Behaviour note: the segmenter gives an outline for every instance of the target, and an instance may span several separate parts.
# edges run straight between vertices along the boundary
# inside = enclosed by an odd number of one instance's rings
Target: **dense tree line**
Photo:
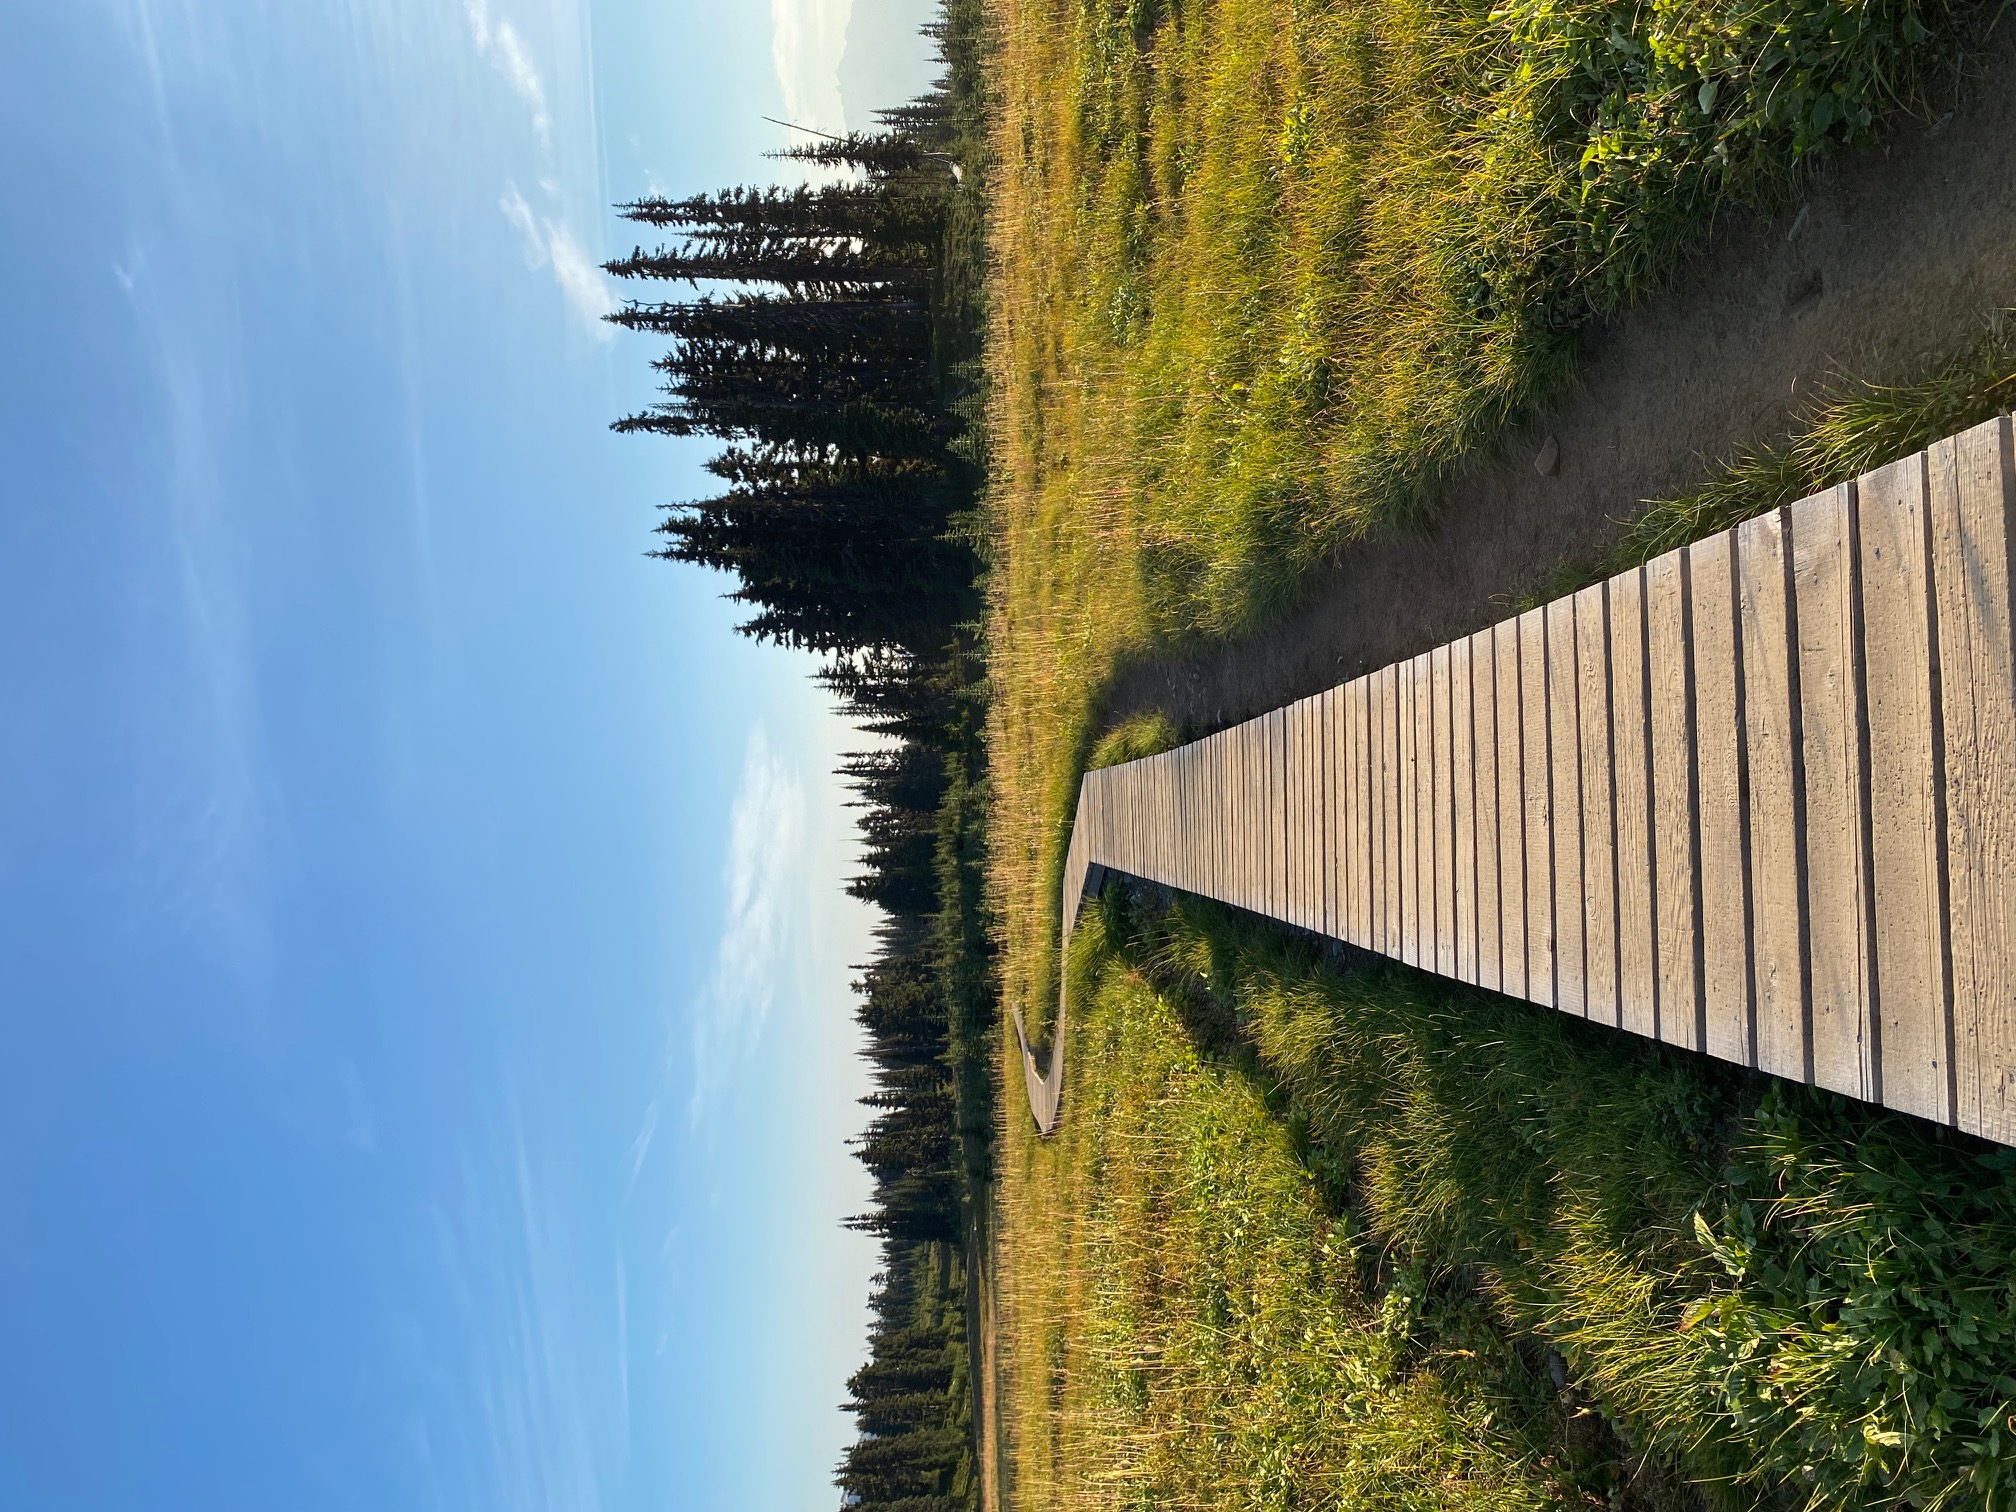
[[[974,505],[979,479],[947,371],[940,279],[947,218],[957,182],[951,163],[955,95],[947,84],[884,117],[878,131],[815,140],[781,153],[827,181],[631,201],[619,213],[665,238],[604,265],[617,279],[665,286],[664,297],[627,299],[609,318],[624,328],[670,341],[656,365],[664,397],[613,425],[618,432],[715,437],[723,446],[706,467],[718,490],[669,507],[655,555],[732,574],[746,634],[821,654],[820,682],[879,747],[845,758],[864,843],[853,893],[883,909],[876,960],[861,969],[858,1015],[873,1068],[872,1118],[855,1151],[874,1177],[874,1202],[849,1225],[882,1239],[869,1362],[848,1383],[861,1434],[836,1475],[846,1505],[900,1512],[965,1512],[973,1503],[962,1300],[946,1290],[965,1224],[957,1098],[950,1068],[948,998],[932,943],[941,894],[940,817],[951,779],[952,730],[971,727],[970,623],[977,612],[977,557],[955,524]]]

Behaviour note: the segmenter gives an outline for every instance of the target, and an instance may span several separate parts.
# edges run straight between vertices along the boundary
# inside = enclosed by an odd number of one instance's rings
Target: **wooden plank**
[[[1440,881],[1437,844],[1438,780],[1435,752],[1439,741],[1435,702],[1433,652],[1425,652],[1416,658],[1416,784],[1415,788],[1417,853],[1418,963],[1423,970],[1438,971]]]
[[[1477,954],[1477,984],[1496,991],[1502,984],[1500,965],[1500,826],[1498,792],[1500,769],[1498,749],[1496,654],[1494,632],[1488,629],[1470,637],[1474,738],[1475,847]]]
[[[1454,820],[1454,733],[1451,647],[1443,644],[1430,654],[1430,672],[1433,700],[1431,713],[1434,876],[1434,970],[1445,976],[1458,976]]]
[[[1869,988],[1872,971],[1864,843],[1866,774],[1851,523],[1852,491],[1845,485],[1797,503],[1789,511],[1798,661],[1806,924],[1808,936],[1808,1003],[1813,1079],[1818,1085],[1865,1099],[1878,1098]]]
[[[1234,779],[1232,740],[1227,732],[1221,731],[1213,735],[1215,748],[1213,764],[1214,801],[1213,806],[1215,827],[1213,897],[1222,902],[1231,902],[1234,893],[1235,877],[1232,849],[1232,799]]]
[[[1618,982],[1617,857],[1615,825],[1608,584],[1597,584],[1578,593],[1573,600],[1582,784],[1585,1012],[1591,1019],[1615,1026],[1619,1023]]]
[[[1657,1038],[1654,928],[1657,908],[1651,806],[1650,693],[1646,662],[1644,570],[1635,569],[1609,581],[1608,619],[1610,650],[1612,782],[1617,931],[1618,1025],[1646,1037]]]
[[[1518,619],[1523,762],[1526,962],[1524,997],[1550,1007],[1555,1003],[1555,964],[1556,923],[1554,911],[1551,747],[1544,610],[1532,610]]]
[[[1736,595],[1734,535],[1723,533],[1686,548],[1692,613],[1696,721],[1703,979],[1708,1053],[1739,1064],[1754,1065],[1749,886],[1746,857],[1748,821]]]
[[[1263,720],[1263,738],[1267,747],[1265,774],[1268,792],[1266,835],[1269,849],[1267,859],[1268,915],[1280,921],[1289,918],[1292,908],[1286,859],[1286,848],[1289,807],[1286,788],[1287,731],[1285,710],[1276,710]]]
[[[1394,920],[1398,957],[1410,965],[1418,961],[1418,875],[1416,869],[1418,850],[1414,835],[1419,811],[1414,799],[1416,727],[1411,661],[1396,664],[1396,764],[1394,789],[1396,850],[1394,879],[1397,907]]]
[[[1254,729],[1249,721],[1235,726],[1238,755],[1238,791],[1233,846],[1237,873],[1236,896],[1237,906],[1250,910],[1255,906],[1257,871],[1254,840],[1259,818],[1257,796],[1257,754]]]
[[[1449,690],[1454,956],[1453,973],[1458,979],[1473,984],[1479,980],[1477,916],[1475,766],[1475,737],[1471,639],[1453,642],[1449,648]]]
[[[1432,656],[1425,652],[1413,660],[1415,752],[1413,770],[1414,833],[1416,848],[1414,860],[1415,964],[1425,970],[1436,970],[1436,874],[1435,870],[1434,731]]]
[[[1300,704],[1293,701],[1281,710],[1281,730],[1283,789],[1282,818],[1279,831],[1282,847],[1281,919],[1298,927],[1303,921],[1299,883],[1299,860],[1304,832],[1301,827],[1300,802],[1302,761],[1298,750],[1301,729]]]
[[[1304,856],[1305,886],[1307,890],[1306,911],[1312,931],[1328,935],[1326,901],[1327,857],[1335,852],[1329,841],[1331,831],[1327,793],[1328,770],[1326,757],[1331,711],[1329,695],[1320,695],[1307,701],[1305,746],[1308,776],[1307,803],[1307,832]]]
[[[1578,1016],[1586,1015],[1586,978],[1582,763],[1575,599],[1563,597],[1545,607],[1545,626],[1549,722],[1549,748],[1555,891],[1555,1007]]]
[[[1218,737],[1206,736],[1198,745],[1198,890],[1209,898],[1218,896]]]
[[[1281,824],[1277,777],[1280,754],[1278,732],[1278,712],[1254,721],[1257,762],[1256,780],[1259,821],[1255,828],[1258,874],[1256,880],[1256,911],[1273,918],[1281,917],[1281,881],[1278,852]]]
[[[1315,794],[1319,769],[1315,748],[1317,731],[1315,699],[1304,699],[1296,704],[1296,733],[1289,750],[1296,769],[1292,781],[1290,864],[1294,902],[1299,926],[1313,931],[1321,929],[1320,890],[1312,860],[1316,848],[1320,818]]]
[[[1401,703],[1402,665],[1396,664],[1384,670],[1386,686],[1382,694],[1382,776],[1378,799],[1382,817],[1381,893],[1382,897],[1381,952],[1398,957],[1402,947],[1401,917],[1403,904],[1402,861]]]
[[[1355,804],[1350,778],[1350,758],[1356,714],[1355,681],[1332,690],[1328,696],[1326,776],[1330,822],[1329,843],[1326,847],[1326,934],[1338,939],[1350,938],[1349,892],[1355,860]]]
[[[1944,917],[1941,894],[1944,817],[1938,767],[1934,660],[1925,459],[1921,453],[1862,478],[1858,486],[1865,672],[1869,739],[1877,1010],[1880,1016],[1881,1094],[1886,1106],[1945,1122],[1953,1117]]]
[[[1229,901],[1231,890],[1231,858],[1229,853],[1231,772],[1231,750],[1226,731],[1217,731],[1210,737],[1211,753],[1206,766],[1210,788],[1211,841],[1208,867],[1210,882],[1209,895],[1220,902]]]
[[[1305,863],[1309,892],[1308,907],[1312,931],[1329,937],[1331,933],[1328,900],[1328,887],[1332,857],[1336,856],[1334,811],[1331,804],[1329,755],[1334,717],[1334,688],[1309,700],[1307,747],[1310,766],[1309,809],[1310,828]]]
[[[1655,1031],[1664,1043],[1701,1050],[1705,1036],[1705,1007],[1702,994],[1697,786],[1691,633],[1684,550],[1657,558],[1644,568],[1651,763],[1651,835],[1656,916],[1654,937]]]
[[[1391,818],[1387,795],[1390,779],[1389,743],[1391,738],[1391,668],[1373,673],[1368,688],[1368,749],[1369,755],[1367,801],[1369,847],[1368,895],[1369,927],[1366,947],[1390,955],[1389,942],[1398,938],[1389,932],[1388,919],[1391,870],[1388,857]]]
[[[1307,861],[1310,891],[1311,929],[1327,937],[1334,937],[1329,900],[1333,860],[1338,854],[1336,812],[1332,802],[1331,775],[1332,732],[1335,728],[1337,689],[1330,689],[1310,700],[1309,748],[1311,764],[1311,834]]]
[[[1529,950],[1526,897],[1527,889],[1525,774],[1524,661],[1518,620],[1503,622],[1494,628],[1495,658],[1497,666],[1498,802],[1500,821],[1500,854],[1501,990],[1513,996],[1527,997]]]
[[[1179,796],[1179,813],[1176,820],[1179,832],[1179,865],[1184,881],[1180,884],[1186,892],[1197,892],[1200,881],[1198,855],[1200,824],[1197,810],[1195,770],[1198,753],[1195,743],[1191,742],[1177,748],[1175,754],[1175,767]]]
[[[1804,956],[1804,902],[1801,872],[1802,802],[1797,764],[1798,705],[1785,514],[1778,510],[1741,524],[1736,531],[1747,777],[1756,1065],[1772,1075],[1810,1082],[1810,1040]]]
[[[1340,685],[1324,694],[1323,732],[1324,812],[1324,844],[1322,849],[1324,933],[1332,939],[1345,937],[1344,887],[1349,863],[1350,813],[1346,758],[1349,736],[1350,698],[1349,685]]]
[[[1264,823],[1261,832],[1265,846],[1262,857],[1262,911],[1270,918],[1283,919],[1286,911],[1285,880],[1282,852],[1285,835],[1285,807],[1281,790],[1284,721],[1281,711],[1276,710],[1258,720],[1262,756],[1261,779]]]
[[[2006,417],[1973,429],[1930,451],[1933,563],[1938,621],[1947,811],[1947,862],[1953,998],[1954,1117],[1960,1128],[2016,1145],[2016,658],[2012,635],[2010,510],[2016,482],[2011,423]]]
[[[1347,776],[1349,785],[1351,859],[1346,871],[1342,914],[1346,925],[1345,938],[1363,948],[1369,948],[1372,938],[1373,899],[1372,884],[1373,832],[1370,801],[1374,747],[1372,738],[1373,686],[1371,678],[1363,676],[1352,684],[1348,710]]]

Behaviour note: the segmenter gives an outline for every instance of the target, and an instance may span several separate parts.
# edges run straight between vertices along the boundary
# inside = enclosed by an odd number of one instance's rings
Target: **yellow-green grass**
[[[1573,1505],[1574,1469],[1561,1445],[1562,1414],[1541,1359],[1517,1356],[1481,1304],[1450,1306],[1415,1272],[1372,1294],[1376,1247],[1346,1215],[1330,1212],[1263,1080],[1200,1055],[1169,997],[1098,947],[1096,917],[1081,943],[1070,1047],[1072,1113],[1054,1141],[1013,1136],[1001,1168],[1003,1224],[995,1250],[1014,1508],[1535,1508]]]
[[[1652,0],[1630,7],[1534,0],[1504,6],[1397,0],[993,0],[995,126],[990,181],[989,899],[1001,934],[1001,990],[1041,1029],[1056,1002],[1057,889],[1071,806],[1085,767],[1158,749],[1176,732],[1143,724],[1100,739],[1101,691],[1129,656],[1264,623],[1310,566],[1356,536],[1421,520],[1447,470],[1553,392],[1569,368],[1579,323],[1667,277],[1721,206],[1767,203],[1810,153],[1866,136],[1880,112],[1921,102],[1932,57],[1951,54],[1947,11],[1897,0]],[[1507,1329],[1549,1327],[1642,1438],[1710,1473],[1728,1444],[1780,1475],[1779,1461],[1727,1427],[1776,1386],[1740,1373],[1726,1412],[1693,1405],[1695,1354],[1631,1346],[1711,1337],[1677,1325],[1675,1285],[1705,1273],[1689,1205],[1715,1186],[1698,1138],[1637,1198],[1657,1214],[1618,1228],[1576,1180],[1604,1195],[1601,1143],[1518,1169],[1544,1193],[1558,1176],[1578,1201],[1548,1209],[1547,1255],[1585,1254],[1572,1277],[1605,1307],[1546,1314],[1541,1274],[1420,1238],[1504,1233],[1504,1191],[1453,1180],[1436,1147],[1492,1150],[1494,1108],[1397,1099],[1377,1111],[1417,1138],[1338,1155],[1339,1133],[1305,1148],[1247,1078],[1195,1058],[1167,999],[1117,967],[1086,1003],[1060,1142],[1034,1140],[1013,1078],[1003,1096],[1000,1280],[1016,1505],[1268,1502],[1291,1481],[1316,1505],[1443,1505],[1482,1486],[1485,1505],[1556,1494],[1540,1420],[1476,1416],[1516,1365],[1468,1376],[1429,1327],[1368,1400],[1363,1442],[1418,1450],[1384,1486],[1358,1488],[1334,1424],[1296,1408],[1302,1384],[1377,1353],[1387,1272],[1322,1270],[1309,1256],[1325,1209],[1280,1163],[1300,1148],[1367,1212],[1411,1213],[1404,1246],[1446,1292],[1461,1268],[1487,1265]],[[1168,1277],[1262,1274],[1307,1335],[1190,1310]],[[1660,1062],[1707,1101],[1672,1116],[1722,1130],[1735,1092]],[[1277,1042],[1272,1050],[1314,1129],[1322,1077]],[[1646,528],[1706,529],[1726,500],[1678,501]],[[1508,1061],[1483,1042],[1461,1062],[1484,1088],[1501,1085]],[[1376,1045],[1353,1051],[1373,1067],[1389,1052],[1426,1085],[1425,1061]],[[1209,1151],[1218,1202],[1186,1209]],[[1901,1427],[1871,1418],[1873,1466]],[[1833,1409],[1813,1420],[1853,1438],[1863,1425]],[[1116,1365],[1144,1340],[1154,1371]],[[1248,1234],[1265,1257],[1221,1259]],[[1438,1460],[1454,1433],[1471,1459]],[[1635,1327],[1602,1345],[1601,1320]]]
[[[1700,1506],[2016,1508],[2016,1155],[1825,1094],[1784,1085],[1387,964],[1348,965],[1216,904],[1130,902],[1118,887],[1090,914],[1075,948],[1088,1020],[1072,1031],[1072,1109],[1055,1144],[1018,1138],[1006,1170],[1019,1467],[1033,1477],[1018,1506],[1180,1502],[1215,1463],[1217,1505],[1522,1505],[1520,1497],[1605,1498],[1626,1506]],[[1597,1453],[1536,1396],[1521,1363],[1549,1346],[1569,1361],[1569,1405],[1599,1411],[1668,1475]],[[1295,1406],[1304,1383],[1334,1398],[1340,1422]],[[1355,1433],[1392,1473],[1362,1482]],[[1270,1451],[1295,1467],[1288,1480],[1267,1479]]]
[[[1300,573],[1353,536],[1420,518],[1448,469],[1556,389],[1569,369],[1580,323],[1666,278],[1722,206],[1767,202],[1811,154],[1869,137],[1881,112],[1920,104],[1958,26],[1940,0],[1511,0],[994,0],[990,322],[992,898],[1005,940],[1004,990],[1038,1016],[1051,994],[1061,840],[1103,688],[1122,659],[1178,638],[1248,629],[1292,596]]]

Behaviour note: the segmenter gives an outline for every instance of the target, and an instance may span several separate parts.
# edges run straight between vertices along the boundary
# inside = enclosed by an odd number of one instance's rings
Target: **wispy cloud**
[[[527,106],[533,129],[543,145],[551,145],[552,124],[544,82],[517,29],[509,20],[493,20],[488,0],[464,0],[464,6],[475,47]]]
[[[793,898],[806,832],[806,799],[799,778],[771,748],[760,725],[750,736],[739,787],[731,809],[728,855],[723,878],[727,902],[727,919],[710,980],[693,1022],[694,1086],[688,1115],[696,1128],[755,1049],[776,994],[779,970],[793,923],[794,901],[802,910],[803,898]]]
[[[773,64],[783,97],[787,118],[796,124],[837,133],[845,126],[837,73],[853,8],[853,0],[771,0],[773,31]]]
[[[568,305],[599,339],[609,340],[614,332],[601,318],[616,307],[605,277],[567,225],[537,213],[514,185],[508,185],[499,203],[501,212],[522,238],[527,266],[550,270]]]
[[[627,1207],[655,1139],[661,1116],[661,1103],[655,1098],[648,1106],[639,1131],[632,1144],[630,1152],[630,1169],[625,1185],[623,1203]]]
[[[603,1301],[577,1285],[586,1261],[575,1245],[583,1220],[564,1171],[552,1161],[553,1125],[543,1118],[528,1128],[515,1086],[506,1079],[503,1128],[480,1118],[459,1151],[459,1178],[445,1183],[444,1202],[430,1212],[435,1261],[454,1327],[447,1337],[426,1337],[433,1393],[428,1438],[453,1457],[447,1470],[462,1482],[459,1504],[521,1512],[560,1507],[596,1512],[602,1504],[603,1446],[622,1435],[611,1431],[611,1412],[627,1392],[627,1354],[613,1354]],[[618,1267],[615,1303],[619,1332],[628,1328],[627,1279]]]

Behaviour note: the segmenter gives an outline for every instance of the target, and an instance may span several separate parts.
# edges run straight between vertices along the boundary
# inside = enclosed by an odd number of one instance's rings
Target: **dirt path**
[[[1508,613],[1507,595],[1538,581],[1564,560],[1597,553],[1613,542],[1638,501],[1681,491],[1740,443],[1779,439],[1794,411],[1834,374],[1887,379],[1963,347],[1994,307],[2016,305],[2016,23],[1950,117],[1932,127],[1906,126],[1886,149],[1827,165],[1801,203],[1771,222],[1727,227],[1674,294],[1651,299],[1588,337],[1578,390],[1552,415],[1512,440],[1505,457],[1452,489],[1436,536],[1362,544],[1322,575],[1302,608],[1271,631],[1188,660],[1143,664],[1122,674],[1110,702],[1112,718],[1159,707],[1194,731],[1222,727],[1474,630]],[[1560,446],[1560,476],[1541,477],[1531,462],[1550,434]]]

